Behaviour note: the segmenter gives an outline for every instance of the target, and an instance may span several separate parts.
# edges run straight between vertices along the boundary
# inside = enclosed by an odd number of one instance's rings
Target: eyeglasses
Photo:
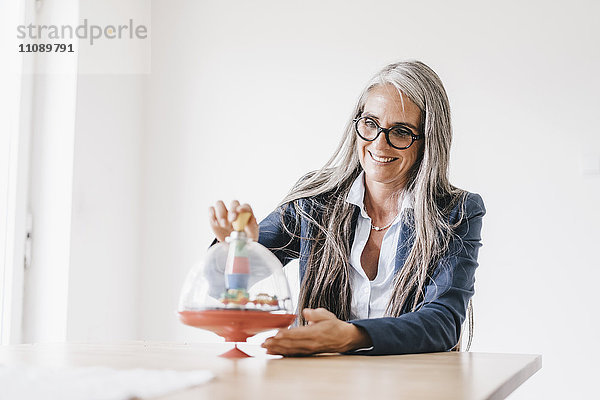
[[[406,127],[400,126],[396,126],[387,129],[380,127],[378,123],[373,119],[367,116],[365,116],[353,120],[355,124],[355,128],[356,132],[360,138],[366,141],[375,141],[382,131],[385,135],[387,143],[393,148],[401,150],[408,149],[415,141],[423,138],[423,135],[415,135],[411,130]]]

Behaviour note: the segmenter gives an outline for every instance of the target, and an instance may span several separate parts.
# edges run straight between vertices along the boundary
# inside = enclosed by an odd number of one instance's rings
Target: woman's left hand
[[[290,329],[282,329],[273,337],[266,339],[262,346],[267,349],[267,354],[290,355],[305,355],[319,353],[333,352],[333,353],[350,351],[355,349],[372,346],[370,338],[364,330],[352,324],[337,319],[335,315],[324,308],[310,309],[303,309],[303,316],[309,325]]]

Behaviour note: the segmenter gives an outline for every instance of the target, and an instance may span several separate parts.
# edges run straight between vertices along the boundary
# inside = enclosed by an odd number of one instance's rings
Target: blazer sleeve
[[[279,260],[284,265],[295,259],[299,258],[300,242],[300,233],[299,224],[296,220],[296,212],[292,203],[287,203],[271,213],[263,220],[259,224],[259,237],[258,242],[270,250]]]
[[[414,312],[409,312],[396,317],[355,320],[350,322],[366,331],[372,340],[373,346],[363,351],[348,353],[373,355],[419,353],[447,351],[456,345],[459,339],[469,300],[474,295],[475,271],[478,265],[477,258],[481,242],[482,217],[486,214],[483,199],[477,194],[468,193],[465,199],[463,210],[455,210],[450,219],[458,220],[459,215],[464,215],[451,241],[447,255],[440,261],[434,275],[425,288],[424,300],[421,308]]]

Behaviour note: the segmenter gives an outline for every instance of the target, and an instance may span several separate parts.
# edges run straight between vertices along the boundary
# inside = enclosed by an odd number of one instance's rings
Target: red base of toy
[[[242,358],[252,357],[237,347],[236,343],[234,348],[220,355],[220,357],[235,359]]]
[[[179,312],[181,321],[185,324],[191,326],[211,331],[224,338],[228,342],[244,342],[247,338],[255,335],[261,332],[279,328],[287,328],[296,318],[296,314],[276,314],[263,311],[241,310],[204,310],[200,311],[183,311]]]

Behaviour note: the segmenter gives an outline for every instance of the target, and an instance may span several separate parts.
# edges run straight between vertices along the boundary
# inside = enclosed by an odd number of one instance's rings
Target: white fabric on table
[[[183,371],[139,369],[120,370],[103,367],[38,367],[21,365],[17,366],[0,366],[0,399],[20,400],[39,399],[80,400],[126,400],[138,398],[148,398],[160,396],[179,390],[205,383],[213,377],[212,371],[204,370]]]

